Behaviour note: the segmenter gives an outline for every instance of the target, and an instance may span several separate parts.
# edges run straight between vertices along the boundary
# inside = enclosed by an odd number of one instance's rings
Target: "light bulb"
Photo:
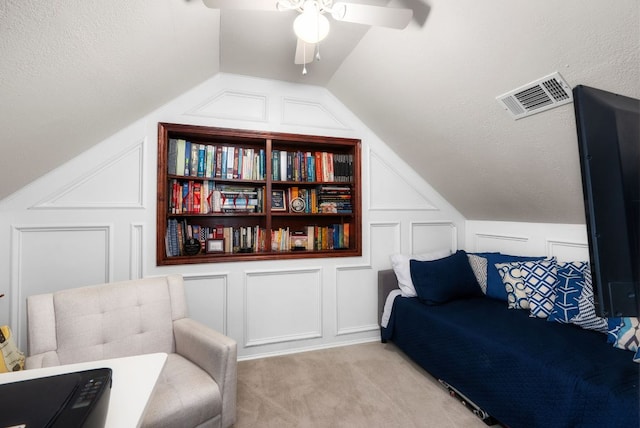
[[[297,37],[307,43],[314,44],[319,42],[325,38],[328,34],[330,26],[328,19],[323,15],[319,13],[317,3],[312,0],[305,2],[303,11],[294,21],[293,28]]]

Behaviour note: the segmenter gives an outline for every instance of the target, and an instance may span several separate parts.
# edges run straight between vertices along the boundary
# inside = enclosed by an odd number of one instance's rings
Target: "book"
[[[200,145],[195,143],[191,143],[191,147],[190,166],[189,175],[195,177],[193,176],[198,176],[199,160],[199,147]]]
[[[287,179],[287,174],[288,158],[287,151],[283,150],[280,150],[279,160],[280,162],[280,174],[279,176],[281,181],[286,181]]]
[[[321,182],[323,179],[322,157],[322,152],[315,152],[314,154],[315,160],[315,164],[314,168],[315,172],[315,181]]]
[[[221,159],[220,174],[220,178],[225,179],[227,178],[227,165],[228,159],[227,161],[228,153],[227,146],[223,146],[222,149]]]
[[[170,175],[177,175],[177,157],[178,151],[177,144],[177,139],[170,139],[168,144],[167,167],[167,173]]]
[[[186,176],[190,176],[191,164],[191,142],[187,141],[185,141],[185,151],[183,159],[184,161],[184,170],[182,175]]]
[[[192,206],[190,212],[195,213],[200,213],[201,211],[202,188],[202,183],[196,182],[192,184],[193,200]]]
[[[224,247],[224,251],[227,253],[231,253],[233,248],[233,242],[232,238],[233,232],[233,228],[231,227],[224,227],[223,231]]]
[[[229,179],[233,179],[234,161],[234,157],[236,149],[234,151],[234,147],[227,147],[227,155],[226,174],[226,178]],[[237,165],[236,163],[236,167],[237,169]]]
[[[217,178],[221,178],[222,174],[222,159],[223,147],[221,146],[216,146],[216,155],[215,160],[214,177]]]
[[[205,214],[210,212],[210,192],[209,187],[211,182],[209,181],[203,181],[202,184],[201,196],[200,213],[201,213]]]
[[[191,193],[190,192],[189,184],[188,182],[184,182],[183,184],[182,182],[182,198],[181,213],[189,213],[189,201]]]
[[[206,158],[205,177],[209,178],[213,178],[215,173],[215,159],[216,147],[211,145],[206,145]]]
[[[206,148],[203,144],[199,144],[198,146],[197,159],[197,176],[199,177],[203,177],[205,176],[206,166]]]
[[[234,147],[234,157],[232,174],[232,178],[234,179],[238,179],[239,177],[239,173],[241,166],[242,150],[243,149],[238,147]]]
[[[313,225],[310,225],[306,227],[307,242],[307,250],[314,250],[314,242],[315,242],[314,238],[315,228]]]
[[[279,152],[275,150],[273,151],[272,152],[272,180],[277,181],[281,180],[280,179],[280,169]]]
[[[259,152],[258,165],[258,171],[259,171],[256,178],[259,180],[265,180],[266,176],[266,161],[265,150],[260,148]]]

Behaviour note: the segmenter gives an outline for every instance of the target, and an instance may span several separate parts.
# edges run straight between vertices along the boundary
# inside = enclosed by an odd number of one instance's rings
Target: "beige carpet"
[[[438,382],[412,362],[393,345],[374,342],[329,349],[239,362],[238,371],[237,428],[254,427],[389,427],[486,428],[485,424],[443,389]]]

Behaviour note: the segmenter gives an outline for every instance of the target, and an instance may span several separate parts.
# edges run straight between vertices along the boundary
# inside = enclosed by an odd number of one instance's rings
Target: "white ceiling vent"
[[[495,98],[511,115],[515,119],[519,119],[537,113],[548,110],[573,101],[571,88],[562,78],[559,73],[556,72],[514,90],[499,96]]]

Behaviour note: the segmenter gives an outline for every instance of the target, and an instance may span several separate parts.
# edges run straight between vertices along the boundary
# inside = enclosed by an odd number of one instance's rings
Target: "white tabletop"
[[[167,357],[166,353],[156,353],[136,356],[88,362],[35,369],[0,374],[0,384],[54,375],[98,368],[110,368],[112,372],[112,384],[109,407],[105,428],[111,428],[134,427],[139,426],[147,406],[147,404]]]

